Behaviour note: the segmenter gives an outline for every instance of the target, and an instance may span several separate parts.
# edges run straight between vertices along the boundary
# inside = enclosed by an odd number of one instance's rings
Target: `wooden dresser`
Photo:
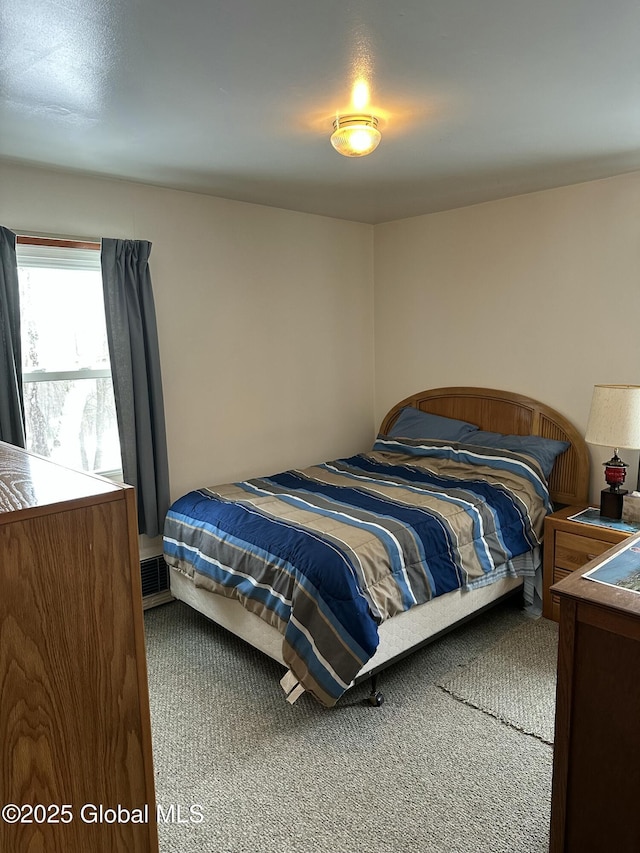
[[[601,557],[569,575],[551,589],[559,598],[560,617],[551,823],[551,853],[635,853],[640,850],[640,822],[637,815],[640,798],[640,740],[638,729],[640,718],[640,594],[584,579],[582,575],[603,561]],[[615,551],[640,542],[640,535],[635,535],[633,543],[626,541],[615,546]]]
[[[0,741],[2,748],[0,771],[0,851],[66,853],[156,853],[158,848],[147,678],[142,613],[135,497],[133,489],[64,468],[0,441]]]

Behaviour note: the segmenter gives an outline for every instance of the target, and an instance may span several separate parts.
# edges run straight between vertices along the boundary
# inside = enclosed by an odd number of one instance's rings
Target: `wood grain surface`
[[[137,531],[131,529],[134,492],[54,465],[34,457],[19,460],[15,450],[0,445],[1,496],[0,529],[0,742],[3,748],[0,769],[0,804],[70,806],[71,822],[51,822],[55,809],[28,824],[0,821],[0,851],[91,851],[157,851],[151,743],[139,571],[131,556],[137,554]],[[138,809],[149,806],[146,824],[119,819],[112,823],[93,823],[93,810],[82,811],[83,806],[94,804],[105,808]],[[28,477],[35,467],[37,480],[49,479],[49,494],[59,472],[62,483],[59,502],[43,499],[42,486]],[[82,483],[73,499],[72,483]]]

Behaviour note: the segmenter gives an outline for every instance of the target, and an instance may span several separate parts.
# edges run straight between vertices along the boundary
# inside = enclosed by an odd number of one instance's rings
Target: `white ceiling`
[[[640,2],[633,0],[284,0],[2,0],[0,15],[0,157],[208,193],[223,197],[372,223],[376,223],[640,169]],[[384,136],[378,149],[366,159],[343,158],[330,147],[329,138],[336,112],[349,112],[354,78],[364,72],[371,87],[370,107],[379,117]]]

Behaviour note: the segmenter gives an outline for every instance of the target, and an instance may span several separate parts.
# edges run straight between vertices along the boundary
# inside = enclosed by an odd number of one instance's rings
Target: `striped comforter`
[[[283,633],[283,658],[298,682],[327,707],[334,704],[378,647],[377,625],[398,613],[448,591],[487,581],[515,556],[531,550],[540,543],[544,517],[551,508],[544,476],[532,458],[508,452],[453,443],[378,437],[372,452],[273,476],[190,492],[174,503],[167,516],[164,541],[166,563],[194,578],[196,585],[236,599]]]

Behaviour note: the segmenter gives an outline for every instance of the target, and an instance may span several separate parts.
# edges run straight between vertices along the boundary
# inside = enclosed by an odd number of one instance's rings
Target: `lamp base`
[[[603,489],[601,492],[600,515],[607,518],[616,519],[621,519],[623,506],[623,496],[627,494],[627,490],[612,491],[609,489]]]

